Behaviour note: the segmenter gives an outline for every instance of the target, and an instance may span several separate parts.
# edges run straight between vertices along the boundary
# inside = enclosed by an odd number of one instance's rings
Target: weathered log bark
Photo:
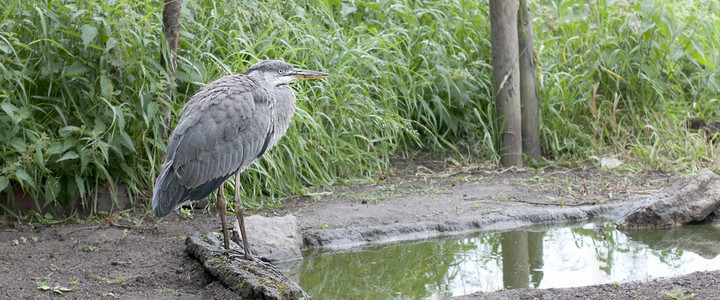
[[[681,226],[693,222],[703,221],[720,206],[720,177],[709,170],[695,176],[682,179],[666,190],[656,194],[636,206],[618,223],[618,227],[625,229],[657,228]]]
[[[491,48],[493,71],[493,88],[496,101],[499,128],[503,128],[502,137],[501,162],[505,166],[522,165],[522,140],[521,109],[519,85],[518,47],[517,12],[515,1],[490,0],[491,42]]]
[[[541,157],[539,130],[539,118],[536,74],[535,69],[536,65],[534,58],[535,58],[532,20],[530,10],[527,6],[526,0],[519,0],[518,21],[519,61],[520,83],[521,112],[522,118],[522,152],[536,159]]]
[[[163,26],[168,48],[164,51],[161,60],[161,65],[166,71],[169,84],[166,88],[164,95],[164,103],[161,105],[163,121],[165,128],[162,133],[162,136],[166,141],[169,136],[171,131],[170,116],[171,109],[169,104],[173,102],[173,97],[176,84],[177,64],[177,52],[180,24],[180,15],[182,4],[182,0],[165,0],[163,10]]]
[[[224,285],[238,293],[244,299],[311,299],[297,284],[280,273],[271,264],[257,260],[252,261],[241,259],[241,254],[227,254],[222,246],[222,241],[212,233],[205,235],[196,234],[187,238],[186,243],[188,252],[199,260],[210,273],[221,281]],[[231,241],[231,248],[240,250],[240,246]]]

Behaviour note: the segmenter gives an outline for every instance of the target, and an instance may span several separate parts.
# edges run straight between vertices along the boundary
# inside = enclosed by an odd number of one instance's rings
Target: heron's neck
[[[268,90],[275,100],[274,106],[275,112],[275,132],[271,141],[271,145],[274,145],[286,132],[292,119],[296,106],[296,98],[292,89],[286,85],[280,85]]]

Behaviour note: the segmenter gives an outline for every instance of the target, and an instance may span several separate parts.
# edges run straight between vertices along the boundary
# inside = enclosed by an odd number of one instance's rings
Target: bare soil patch
[[[0,228],[0,298],[28,299],[49,298],[93,299],[104,297],[128,299],[239,299],[205,271],[201,265],[186,252],[184,238],[193,233],[219,229],[219,220],[214,213],[199,209],[187,218],[174,213],[162,219],[155,219],[147,213],[134,212],[89,224],[76,224],[43,226],[7,221]],[[674,180],[672,175],[659,171],[648,171],[641,173],[610,172],[591,169],[518,169],[454,168],[437,161],[424,161],[410,166],[400,166],[395,174],[385,174],[377,183],[342,186],[330,191],[318,191],[318,196],[287,199],[283,207],[251,212],[268,215],[296,214],[304,232],[445,220],[498,213],[515,214],[529,209],[574,207],[629,202],[644,198],[670,185]],[[684,276],[647,282],[546,290],[517,290],[465,296],[470,298],[533,299],[589,298],[594,299],[641,298],[661,298],[672,291],[698,295],[693,299],[720,298],[717,279],[720,272],[702,272]]]

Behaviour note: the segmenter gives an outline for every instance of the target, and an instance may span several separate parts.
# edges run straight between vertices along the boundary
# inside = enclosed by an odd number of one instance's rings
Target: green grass
[[[648,168],[660,168],[681,171],[698,169],[716,160],[718,154],[685,129],[685,122],[689,117],[698,116],[713,119],[718,117],[719,109],[717,105],[718,85],[715,76],[718,60],[717,46],[720,41],[720,30],[717,26],[717,1],[683,1],[607,2],[599,1],[589,7],[580,1],[566,1],[556,6],[550,5],[536,7],[536,14],[544,23],[537,24],[540,40],[539,55],[541,74],[540,98],[544,100],[542,137],[545,151],[550,150],[554,158],[581,158],[606,153],[621,153],[637,161],[640,166]]]
[[[66,292],[72,292],[75,290],[70,288],[69,288],[51,284],[48,279],[43,279],[43,280],[36,282],[37,287],[39,290],[46,291],[51,291],[56,294],[61,295]]]
[[[674,289],[670,292],[665,293],[665,298],[675,299],[682,300],[690,299],[695,297],[695,294],[692,293],[688,295],[685,295],[685,292],[672,288]]]
[[[456,0],[384,1],[184,1],[178,60],[178,89],[171,107],[176,122],[187,99],[204,84],[227,74],[241,72],[251,64],[267,58],[283,59],[300,67],[333,73],[329,79],[295,84],[299,102],[293,124],[279,145],[246,171],[242,179],[242,195],[251,207],[274,205],[285,195],[308,193],[308,186],[329,186],[354,178],[368,178],[391,169],[390,157],[422,149],[448,155],[466,152],[467,162],[482,161],[498,162],[499,133],[494,113],[488,8],[486,2]],[[151,190],[165,152],[159,109],[167,82],[159,62],[163,49],[160,1],[34,1],[0,0],[0,155],[0,191],[21,190],[30,194],[44,211],[74,203],[81,197],[91,211],[98,186],[126,186],[134,201]],[[719,118],[717,71],[720,41],[718,1],[598,1],[588,6],[586,1],[532,1],[538,64],[542,150],[548,159],[574,164],[607,154],[618,155],[638,168],[660,168],[683,173],[705,167],[717,168],[717,152],[683,127],[688,116]],[[0,205],[5,213],[16,211],[12,196]]]

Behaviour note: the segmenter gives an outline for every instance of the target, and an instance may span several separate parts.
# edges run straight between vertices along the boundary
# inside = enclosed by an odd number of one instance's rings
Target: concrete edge
[[[630,202],[559,208],[530,208],[525,210],[458,218],[433,221],[427,221],[363,227],[353,227],[329,229],[315,229],[303,230],[303,248],[326,249],[341,249],[373,244],[377,244],[407,241],[445,236],[487,231],[506,230],[530,225],[589,220],[595,218],[616,218],[628,211],[633,204]]]

